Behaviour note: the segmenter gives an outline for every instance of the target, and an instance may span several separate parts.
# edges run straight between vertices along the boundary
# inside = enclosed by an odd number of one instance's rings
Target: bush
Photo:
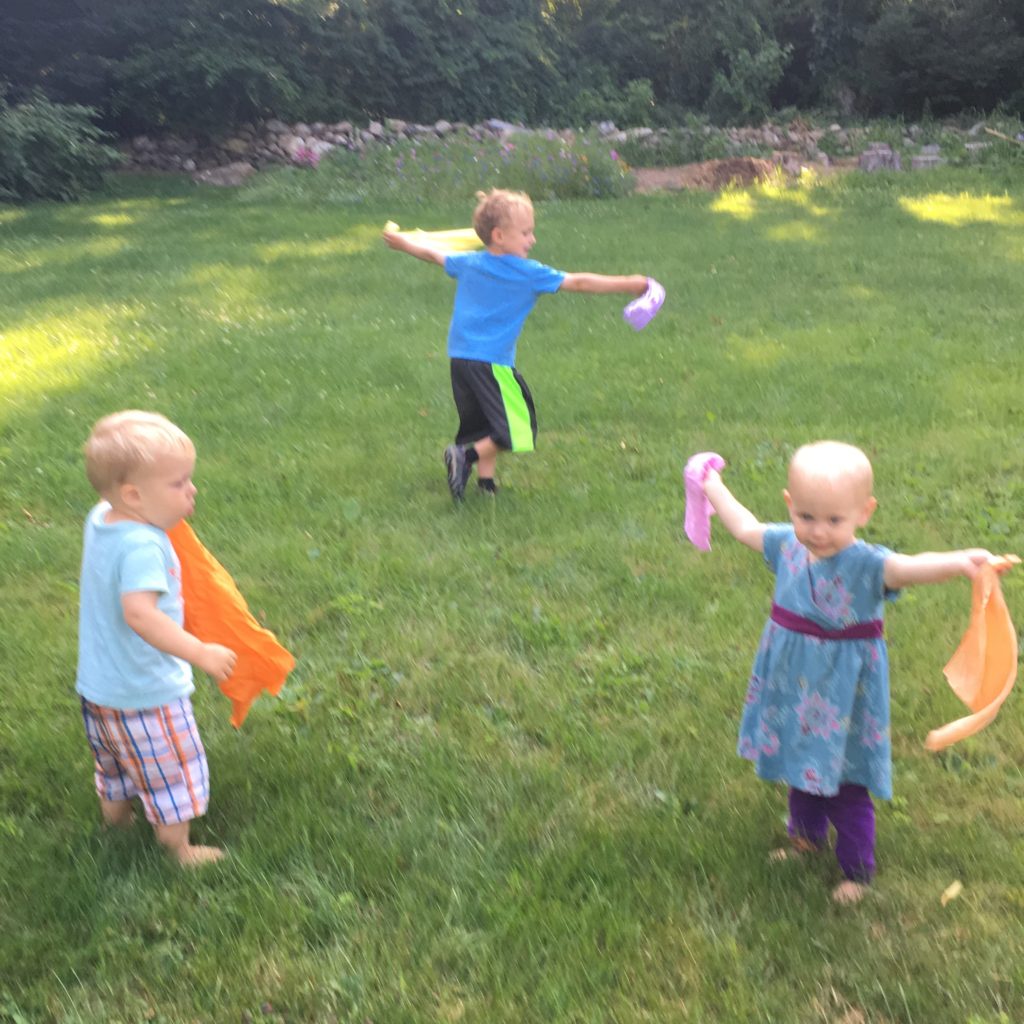
[[[103,172],[117,160],[117,152],[100,141],[106,136],[91,120],[97,114],[92,108],[52,103],[37,92],[26,102],[12,107],[0,96],[0,201],[23,201],[38,199],[74,200],[101,184]]]
[[[446,139],[405,140],[390,146],[374,145],[361,154],[336,148],[315,169],[283,168],[261,174],[247,186],[243,196],[260,199],[278,196],[328,203],[355,203],[378,201],[431,204],[448,200],[465,201],[478,190],[494,187],[525,191],[534,199],[611,198],[626,195],[633,189],[633,179],[626,164],[609,144],[587,134],[569,142],[553,132],[519,134],[504,142],[495,139],[477,140],[467,136],[452,136]]]
[[[691,119],[691,124],[686,127],[669,129],[645,138],[631,138],[619,146],[620,153],[630,165],[637,167],[652,167],[692,163],[738,155],[762,155],[761,150],[750,147],[731,147],[725,134]],[[740,152],[748,148],[751,152]]]

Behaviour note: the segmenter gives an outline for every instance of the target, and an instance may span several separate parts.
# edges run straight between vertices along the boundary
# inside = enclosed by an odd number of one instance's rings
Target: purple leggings
[[[842,784],[837,794],[830,797],[810,794],[794,788],[789,789],[789,835],[806,839],[818,847],[823,847],[827,840],[830,821],[836,830],[835,856],[845,876],[849,879],[861,882],[869,882],[875,873],[874,847],[875,843],[875,817],[873,804],[867,788],[854,784]]]

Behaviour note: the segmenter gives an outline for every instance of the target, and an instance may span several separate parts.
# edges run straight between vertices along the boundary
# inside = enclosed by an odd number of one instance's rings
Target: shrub
[[[0,96],[0,201],[23,201],[39,199],[75,200],[101,183],[103,172],[117,160],[117,152],[100,141],[106,136],[91,120],[97,114],[92,108],[52,103],[40,93],[35,93],[24,103],[12,107]]]
[[[328,203],[357,203],[381,200],[415,204],[465,200],[478,190],[496,187],[525,191],[535,199],[610,198],[629,194],[634,184],[627,165],[609,144],[587,134],[569,142],[553,132],[519,134],[504,142],[495,139],[477,140],[467,136],[452,136],[445,139],[404,140],[390,146],[376,145],[361,153],[337,149],[328,154],[313,173],[295,168],[280,168],[260,175],[244,190],[246,198],[268,198],[276,195]]]

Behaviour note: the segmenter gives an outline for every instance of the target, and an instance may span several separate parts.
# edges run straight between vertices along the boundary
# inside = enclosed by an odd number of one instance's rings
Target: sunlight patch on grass
[[[965,193],[954,195],[946,193],[933,193],[923,197],[900,197],[899,202],[902,209],[921,220],[955,226],[961,226],[973,223],[988,223],[1006,226],[1024,226],[1024,211],[1017,209],[1011,197],[987,195],[976,196]]]
[[[861,284],[848,284],[844,290],[847,295],[855,299],[863,301],[873,301],[877,296],[876,291]]]
[[[80,386],[86,382],[107,351],[119,344],[110,329],[110,317],[98,310],[85,311],[79,308],[73,317],[52,317],[37,321],[30,327],[22,328],[0,335],[0,394],[24,396],[29,393],[40,393],[54,387]]]
[[[799,208],[815,217],[823,217],[828,215],[829,211],[825,208],[813,202],[812,195],[810,188],[815,183],[813,179],[805,180],[802,176],[799,189],[784,183],[768,182],[761,185],[759,189],[760,193],[775,202],[788,204]]]
[[[717,213],[725,213],[742,220],[751,220],[756,211],[753,197],[749,192],[733,191],[728,190],[721,193],[711,206],[712,210]]]
[[[786,346],[776,339],[767,337],[753,338],[743,338],[733,335],[729,340],[729,349],[741,360],[751,366],[763,369],[778,365],[785,356]]]
[[[12,209],[0,210],[0,224],[10,224],[25,217],[25,211]]]
[[[185,278],[195,285],[208,288],[218,304],[245,302],[251,303],[262,295],[265,289],[266,281],[265,273],[258,264],[248,267],[229,266],[223,263],[210,263],[192,270]]]
[[[321,239],[317,241],[303,240],[280,242],[254,247],[254,251],[264,262],[273,262],[281,259],[310,258],[340,255],[356,255],[365,252],[380,241],[380,231],[370,227],[363,227],[359,229],[349,231],[345,235]]]
[[[122,227],[136,223],[137,217],[124,213],[108,213],[106,214],[99,214],[87,219],[92,223],[104,227]]]
[[[821,240],[821,233],[819,229],[812,225],[795,221],[794,221],[769,229],[767,235],[771,240],[782,241],[816,242]]]

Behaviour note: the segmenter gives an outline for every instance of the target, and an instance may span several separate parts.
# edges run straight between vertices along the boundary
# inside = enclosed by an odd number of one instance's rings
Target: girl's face
[[[804,545],[815,560],[827,558],[838,553],[856,540],[856,530],[866,525],[875,509],[877,502],[857,481],[843,480],[825,483],[820,480],[811,480],[798,473],[791,473],[788,490],[783,492],[797,539]]]
[[[531,207],[524,205],[517,205],[512,208],[504,222],[492,230],[490,251],[499,255],[511,255],[526,258],[535,242],[534,227],[534,214]]]

